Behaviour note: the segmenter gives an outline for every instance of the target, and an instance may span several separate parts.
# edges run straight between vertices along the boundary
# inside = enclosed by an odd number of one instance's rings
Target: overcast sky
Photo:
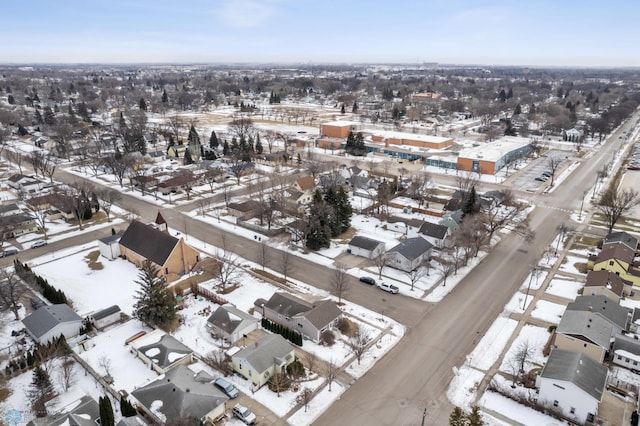
[[[427,62],[498,65],[617,66],[640,66],[640,1],[633,0],[319,0],[9,0],[2,3],[0,63],[106,63],[153,62],[172,63],[205,62],[264,62],[415,63]]]

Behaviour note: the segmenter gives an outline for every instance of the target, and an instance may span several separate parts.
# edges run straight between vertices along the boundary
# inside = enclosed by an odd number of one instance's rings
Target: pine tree
[[[39,124],[43,124],[44,122],[42,115],[39,109],[37,109],[35,110],[35,114],[36,122]]]
[[[176,315],[175,303],[175,299],[168,289],[165,276],[158,276],[159,270],[151,261],[147,260],[142,263],[142,268],[135,283],[140,285],[140,290],[137,291],[134,297],[137,301],[134,307],[134,316],[142,321],[154,326],[162,327],[173,321]]]
[[[99,398],[99,402],[100,424],[102,426],[114,426],[115,420],[112,405],[110,399],[106,396]]]
[[[454,409],[454,411],[450,414],[449,419],[449,426],[465,426],[467,425],[467,421],[466,416],[462,409],[461,408],[456,406]]]
[[[505,93],[504,89],[501,89],[500,93],[499,91],[499,98],[502,103],[506,102],[506,91]]]
[[[518,115],[522,113],[521,106],[520,104],[517,104],[514,110],[514,115]]]
[[[462,208],[463,216],[470,215],[477,213],[478,209],[477,200],[477,196],[475,186],[472,186],[465,200],[465,202]]]
[[[168,96],[166,90],[163,90],[162,99],[161,98],[162,103],[168,103]]]
[[[139,102],[139,106],[140,110],[145,111],[146,113],[147,109],[147,104],[144,98],[140,98]]]
[[[184,155],[184,163],[185,165],[189,165],[194,163],[194,161],[191,155],[190,150],[191,149],[186,149]]]
[[[49,375],[46,370],[39,366],[34,369],[33,378],[28,393],[28,397],[37,416],[41,417],[46,415],[45,403],[54,396],[54,388]]]
[[[341,109],[341,114],[345,114],[346,111],[345,108],[344,104],[342,104]]]
[[[10,105],[14,105],[15,103],[15,99],[13,95],[11,94],[10,93],[7,97],[7,101]]]
[[[509,88],[508,92],[506,96],[507,99],[509,99],[513,98],[513,92],[512,88]]]
[[[223,155],[228,156],[230,152],[230,148],[228,143],[225,139],[223,146]]]
[[[480,412],[480,410],[478,406],[474,405],[470,414],[467,415],[468,423],[469,426],[481,426],[485,425],[485,423],[482,419]]]
[[[258,154],[262,154],[264,149],[260,139],[260,134],[258,133],[256,137],[255,148],[255,152]]]
[[[214,149],[218,148],[219,144],[219,142],[216,134],[214,130],[212,130],[211,135],[209,141],[209,146],[213,149]]]
[[[354,102],[352,109],[352,113],[357,113],[359,107],[358,106],[357,102]]]

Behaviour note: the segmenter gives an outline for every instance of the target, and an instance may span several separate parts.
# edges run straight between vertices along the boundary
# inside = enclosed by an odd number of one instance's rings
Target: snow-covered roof
[[[484,144],[470,148],[461,150],[458,157],[468,159],[490,161],[497,161],[509,153],[528,145],[531,143],[530,139],[526,138],[510,136],[505,136],[495,141],[484,143]]]

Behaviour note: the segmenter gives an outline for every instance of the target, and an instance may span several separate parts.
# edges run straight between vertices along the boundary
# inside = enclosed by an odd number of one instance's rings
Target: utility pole
[[[531,283],[534,275],[535,273],[537,276],[537,266],[532,266],[530,278],[528,285],[526,294],[523,305],[523,311],[526,310],[526,303],[529,295]]]
[[[427,409],[425,408],[423,412],[422,421],[421,426],[424,426],[425,425],[425,421],[427,413]]]

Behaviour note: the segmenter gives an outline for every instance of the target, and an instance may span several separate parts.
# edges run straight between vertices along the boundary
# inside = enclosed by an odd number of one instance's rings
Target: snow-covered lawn
[[[584,286],[583,282],[572,280],[556,278],[554,277],[549,284],[546,290],[547,293],[557,296],[565,298],[571,300],[575,300],[578,294],[578,291]]]
[[[573,256],[568,254],[563,260],[563,262],[559,268],[560,271],[568,272],[573,274],[584,275],[581,271],[576,268],[576,264],[587,264],[587,259],[583,257]]]
[[[529,371],[533,368],[540,367],[546,363],[546,359],[542,353],[542,351],[549,338],[550,334],[547,329],[527,324],[522,329],[504,356],[499,370],[512,375],[513,370],[511,365],[517,352],[522,350],[526,346],[528,349],[528,355],[525,364],[525,371]]]
[[[543,300],[539,300],[531,314],[532,317],[540,319],[553,324],[558,324],[562,317],[566,308],[566,305],[562,305]]]
[[[479,371],[473,368],[465,367],[460,367],[449,385],[447,392],[447,396],[449,400],[453,405],[465,408],[468,408],[476,398],[478,386],[485,376],[484,372]]]
[[[494,322],[484,336],[471,353],[467,356],[467,360],[470,366],[482,370],[487,370],[496,362],[517,326],[518,322],[503,316],[499,316]]]
[[[289,417],[288,424],[295,426],[304,426],[312,424],[326,409],[329,406],[338,399],[346,389],[338,383],[332,382],[331,391],[328,390],[328,386],[325,386],[313,399],[309,404],[306,410],[302,407]]]
[[[484,393],[479,402],[481,407],[494,411],[521,424],[528,426],[560,426],[565,424],[561,421],[541,413],[518,403],[497,393],[489,391]]]
[[[113,305],[118,305],[124,313],[131,315],[135,302],[133,296],[139,285],[134,282],[138,277],[139,271],[134,264],[120,258],[110,261],[103,257],[99,257],[98,262],[104,267],[100,269],[89,269],[87,256],[98,249],[97,245],[87,245],[80,252],[62,257],[58,253],[54,261],[50,261],[50,255],[46,255],[31,262],[34,272],[46,279],[52,285],[61,290],[72,300],[74,309],[82,316]]]
[[[533,300],[534,296],[530,293],[527,298],[526,293],[516,292],[512,297],[505,307],[505,312],[510,313],[524,313],[525,310]]]

